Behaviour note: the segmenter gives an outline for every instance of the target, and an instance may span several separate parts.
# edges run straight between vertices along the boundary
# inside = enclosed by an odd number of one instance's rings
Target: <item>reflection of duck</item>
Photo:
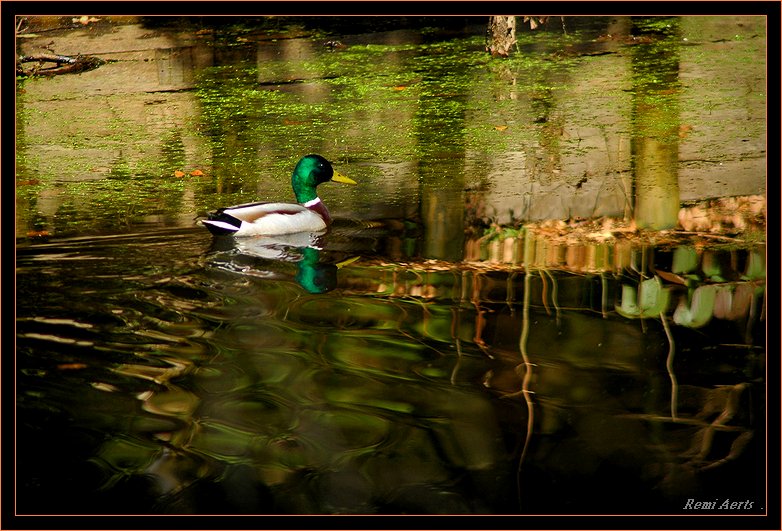
[[[242,238],[229,243],[230,247],[241,255],[250,256],[271,260],[277,260],[289,262],[299,261],[301,250],[312,247],[316,250],[321,248],[324,244],[323,233],[306,232],[273,236],[263,236],[251,238]]]
[[[264,202],[250,203],[223,208],[209,214],[209,218],[201,222],[214,235],[248,236],[255,235],[275,235],[305,232],[315,232],[325,230],[331,222],[328,210],[317,194],[316,188],[319,184],[329,181],[357,184],[352,180],[333,170],[331,163],[321,156],[312,154],[304,157],[298,162],[293,172],[291,182],[298,203]]]
[[[300,286],[309,292],[316,294],[328,292],[337,287],[337,272],[339,268],[358,259],[358,257],[350,258],[339,263],[320,262],[321,252],[325,242],[323,234],[307,232],[269,237],[265,236],[250,238],[230,239],[218,238],[213,241],[210,251],[212,263],[221,269],[269,279],[290,279],[290,274],[284,272],[284,263],[296,263],[297,270],[294,278]]]
[[[319,263],[320,250],[310,247],[302,249],[302,259],[297,265],[298,269],[294,279],[306,290],[310,293],[316,294],[328,292],[335,288],[337,284],[337,271],[341,264]]]

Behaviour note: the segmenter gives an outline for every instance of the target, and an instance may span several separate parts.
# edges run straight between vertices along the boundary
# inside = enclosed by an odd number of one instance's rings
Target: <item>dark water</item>
[[[725,301],[697,329],[654,318],[636,319],[620,316],[622,298],[638,287],[631,270],[600,274],[459,268],[423,262],[400,265],[369,254],[341,268],[340,239],[362,233],[357,227],[338,227],[320,243],[317,265],[328,291],[314,294],[300,283],[314,263],[301,248],[275,245],[295,261],[272,260],[230,245],[216,248],[204,230],[154,230],[124,235],[70,239],[18,249],[17,357],[18,371],[18,499],[20,513],[361,513],[450,514],[679,512],[689,497],[750,499],[756,512],[763,511],[764,379],[763,283],[740,279],[752,259],[747,252],[726,252],[712,257],[723,263]],[[671,267],[672,253],[658,250],[654,260],[661,270]],[[687,290],[683,285],[670,296],[686,306]],[[373,234],[375,242],[397,238]]]
[[[656,70],[641,60],[630,19],[602,17],[560,36],[556,26],[520,36],[520,47],[507,62],[491,61],[473,27],[340,35],[340,46],[323,46],[328,36],[305,29],[255,32],[206,28],[180,31],[142,23],[102,22],[27,38],[24,45],[54,43],[59,53],[92,53],[112,61],[91,72],[20,82],[17,97],[16,402],[16,513],[21,514],[523,514],[762,514],[766,513],[766,257],[763,236],[672,240],[560,242],[520,229],[522,220],[628,214],[640,162],[674,159],[662,173],[675,184],[662,198],[677,211],[680,200],[765,193],[765,147],[763,75],[765,28],[756,18],[682,17],[674,32],[679,78],[662,88],[669,106],[659,112],[636,92]],[[360,186],[325,185],[320,192],[338,221],[327,235],[214,240],[195,220],[211,208],[260,199],[290,200],[289,175],[294,162],[307,151],[324,153]],[[643,144],[648,161],[629,147],[638,133],[666,120],[665,130],[697,132],[673,142]],[[655,164],[646,164],[646,187],[657,189]],[[736,83],[705,82],[723,69]]]

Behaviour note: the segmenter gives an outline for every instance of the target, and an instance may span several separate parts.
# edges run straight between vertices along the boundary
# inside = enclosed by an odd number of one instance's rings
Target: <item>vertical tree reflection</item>
[[[660,230],[676,227],[679,207],[678,161],[679,131],[679,56],[678,49],[679,33],[678,20],[674,18],[666,19],[634,19],[633,31],[640,44],[633,47],[632,60],[633,100],[632,109],[633,123],[632,145],[635,206],[635,219],[638,227]]]
[[[424,83],[428,88],[421,97],[414,121],[416,136],[421,154],[419,162],[419,177],[421,185],[421,216],[425,225],[423,247],[423,255],[429,258],[457,261],[463,259],[464,237],[464,189],[465,185],[464,164],[443,164],[448,159],[465,159],[465,97],[463,93],[464,71],[457,69],[455,64],[435,57],[425,62]],[[444,172],[445,168],[451,169],[454,173]]]

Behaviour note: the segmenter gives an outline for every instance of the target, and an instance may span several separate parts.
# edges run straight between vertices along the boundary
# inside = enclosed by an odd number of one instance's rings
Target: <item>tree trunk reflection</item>
[[[671,18],[664,27],[650,28],[643,19],[636,22],[635,28],[640,43],[634,47],[632,59],[633,93],[633,133],[632,140],[635,210],[635,219],[638,227],[659,230],[674,228],[677,224],[679,208],[678,158],[680,114],[679,101],[679,84],[678,23]]]

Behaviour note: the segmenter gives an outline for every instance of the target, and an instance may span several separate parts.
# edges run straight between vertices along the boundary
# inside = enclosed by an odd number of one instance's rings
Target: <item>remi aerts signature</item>
[[[733,500],[729,498],[724,499],[706,500],[697,500],[693,498],[688,498],[684,504],[683,509],[694,510],[749,510],[753,508],[753,502],[749,500]]]

